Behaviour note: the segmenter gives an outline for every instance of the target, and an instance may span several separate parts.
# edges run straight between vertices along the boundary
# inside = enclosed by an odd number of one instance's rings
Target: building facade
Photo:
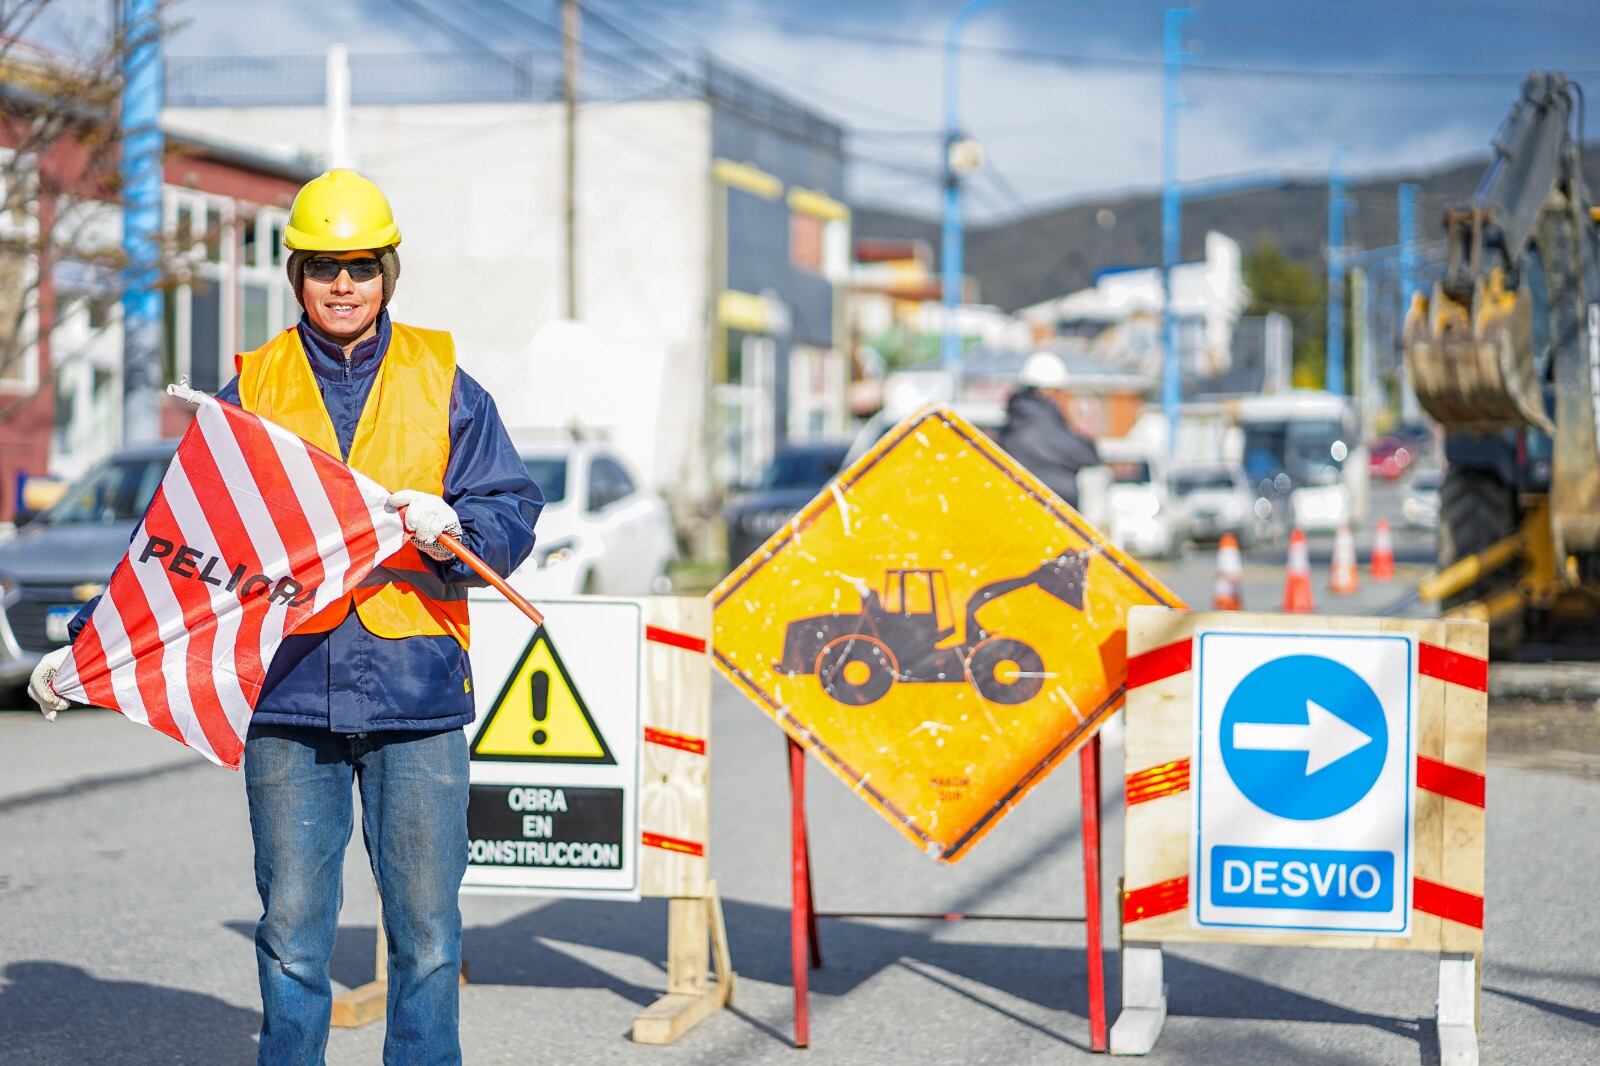
[[[401,224],[403,274],[393,308],[398,318],[454,333],[461,365],[488,386],[513,432],[580,426],[608,434],[673,505],[682,527],[704,522],[727,487],[753,479],[785,440],[846,432],[849,368],[837,339],[849,245],[841,129],[756,81],[709,63],[662,70],[654,80],[608,78],[585,67],[583,99],[577,111],[572,250],[575,311],[594,344],[550,344],[539,339],[568,315],[564,105],[553,95],[558,68],[532,67],[424,74],[396,83],[381,56],[353,56],[347,140],[352,164],[385,188]],[[174,61],[166,120],[210,137],[224,132],[316,153],[328,142],[319,59],[303,62],[309,83],[269,77],[241,82],[239,71]]]

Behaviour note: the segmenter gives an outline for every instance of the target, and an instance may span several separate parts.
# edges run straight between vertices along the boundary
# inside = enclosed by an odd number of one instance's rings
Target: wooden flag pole
[[[438,543],[454,554],[507,599],[538,626],[544,624],[544,616],[536,608],[494,571],[479,557],[449,533],[441,533],[437,539]]]

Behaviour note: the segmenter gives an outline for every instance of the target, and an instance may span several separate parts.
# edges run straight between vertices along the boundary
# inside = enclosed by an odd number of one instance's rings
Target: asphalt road
[[[1078,925],[824,920],[824,968],[813,976],[811,1051],[789,1048],[787,812],[783,737],[770,722],[719,680],[715,694],[712,865],[722,889],[739,983],[737,1001],[668,1048],[634,1046],[627,1037],[633,1016],[665,989],[665,905],[464,897],[471,984],[462,993],[462,1033],[467,1063],[1052,1063],[1088,1061],[1084,932]],[[241,781],[155,734],[102,711],[68,713],[52,726],[31,712],[0,713],[0,1064],[227,1064],[253,1061],[259,1014],[251,933],[257,911]],[[1489,781],[1489,886],[1481,1043],[1486,1063],[1589,1063],[1600,1059],[1600,929],[1590,889],[1600,875],[1600,713],[1593,706],[1529,702],[1495,708]],[[1175,947],[1168,955],[1171,1015],[1151,1063],[1428,1063],[1438,1060],[1432,1026],[1435,959],[1406,953]],[[830,776],[813,768],[809,809],[821,909],[1082,914],[1075,760],[1071,760],[954,868],[930,863]],[[332,974],[341,987],[370,979],[376,900],[359,841],[346,862],[346,900]],[[1104,889],[1109,905],[1121,863],[1120,751],[1108,745]],[[1200,606],[1210,596],[1211,556],[1199,552],[1161,568],[1176,590]],[[331,1034],[329,1063],[378,1063],[382,1024]],[[1326,595],[1326,564],[1315,565],[1319,608],[1366,613],[1393,602],[1404,587],[1371,585],[1347,600]],[[1247,604],[1269,610],[1281,594],[1281,562],[1257,552],[1247,561]],[[1118,1006],[1116,928],[1105,925],[1111,1016]]]

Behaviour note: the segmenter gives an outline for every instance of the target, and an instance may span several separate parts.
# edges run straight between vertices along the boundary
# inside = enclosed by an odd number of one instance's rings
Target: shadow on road
[[[904,924],[824,919],[820,931],[825,966],[812,974],[812,992],[819,997],[842,997],[886,970],[898,969],[1081,1050],[1087,1050],[1078,1026],[1053,1027],[1019,1015],[1006,997],[1081,1020],[1086,1019],[1088,986],[1085,950],[1053,941],[1031,945],[987,943],[943,938],[934,934],[950,927],[919,922]],[[468,927],[464,934],[464,952],[473,984],[553,988],[603,988],[643,1007],[664,989],[667,910],[664,900],[645,900],[622,914],[615,904],[558,899],[493,926]],[[1438,1055],[1431,1020],[1373,1013],[1344,1007],[1251,977],[1169,954],[1166,961],[1173,1016],[1244,1020],[1284,1020],[1368,1027],[1416,1040],[1424,1063]],[[789,985],[789,913],[782,908],[725,899],[724,904],[736,969],[742,978],[782,986]],[[366,926],[343,926],[330,967],[334,980],[351,987],[371,979],[374,931]],[[639,986],[579,958],[584,948],[646,959],[663,971],[660,982]],[[1118,956],[1111,950],[1105,955],[1109,1019],[1114,1019],[1120,1004]],[[765,1024],[756,1027],[775,1040],[788,1040]],[[229,925],[246,938],[253,932],[244,922]]]
[[[146,1066],[153,1063],[200,1066],[254,1062],[261,1015],[202,993],[135,982],[99,979],[80,967],[45,961],[22,961],[6,965],[0,997],[0,1063],[34,1066],[80,1066],[86,1062],[101,1066]]]

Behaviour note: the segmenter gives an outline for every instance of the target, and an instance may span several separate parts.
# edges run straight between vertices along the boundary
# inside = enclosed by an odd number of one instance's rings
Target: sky
[[[1183,182],[1268,171],[1324,176],[1336,152],[1351,176],[1395,174],[1484,154],[1526,71],[1549,67],[1600,87],[1600,7],[1591,0],[1366,0],[1204,0],[1184,22],[1183,108],[1177,120],[1178,176]],[[959,69],[961,128],[983,146],[986,165],[968,184],[976,219],[1004,219],[1044,205],[1154,189],[1160,181],[1164,4],[1150,0],[997,0],[966,19]],[[627,29],[632,44],[593,22],[586,27],[587,46],[615,55],[643,47],[679,54],[705,49],[849,127],[850,191],[855,201],[935,212],[944,70],[942,41],[961,0],[583,0],[597,17]],[[358,53],[549,49],[556,45],[557,0],[169,0],[178,28],[168,41],[169,54],[190,56],[317,55],[339,40]],[[63,10],[105,11],[112,0],[60,0]]]

